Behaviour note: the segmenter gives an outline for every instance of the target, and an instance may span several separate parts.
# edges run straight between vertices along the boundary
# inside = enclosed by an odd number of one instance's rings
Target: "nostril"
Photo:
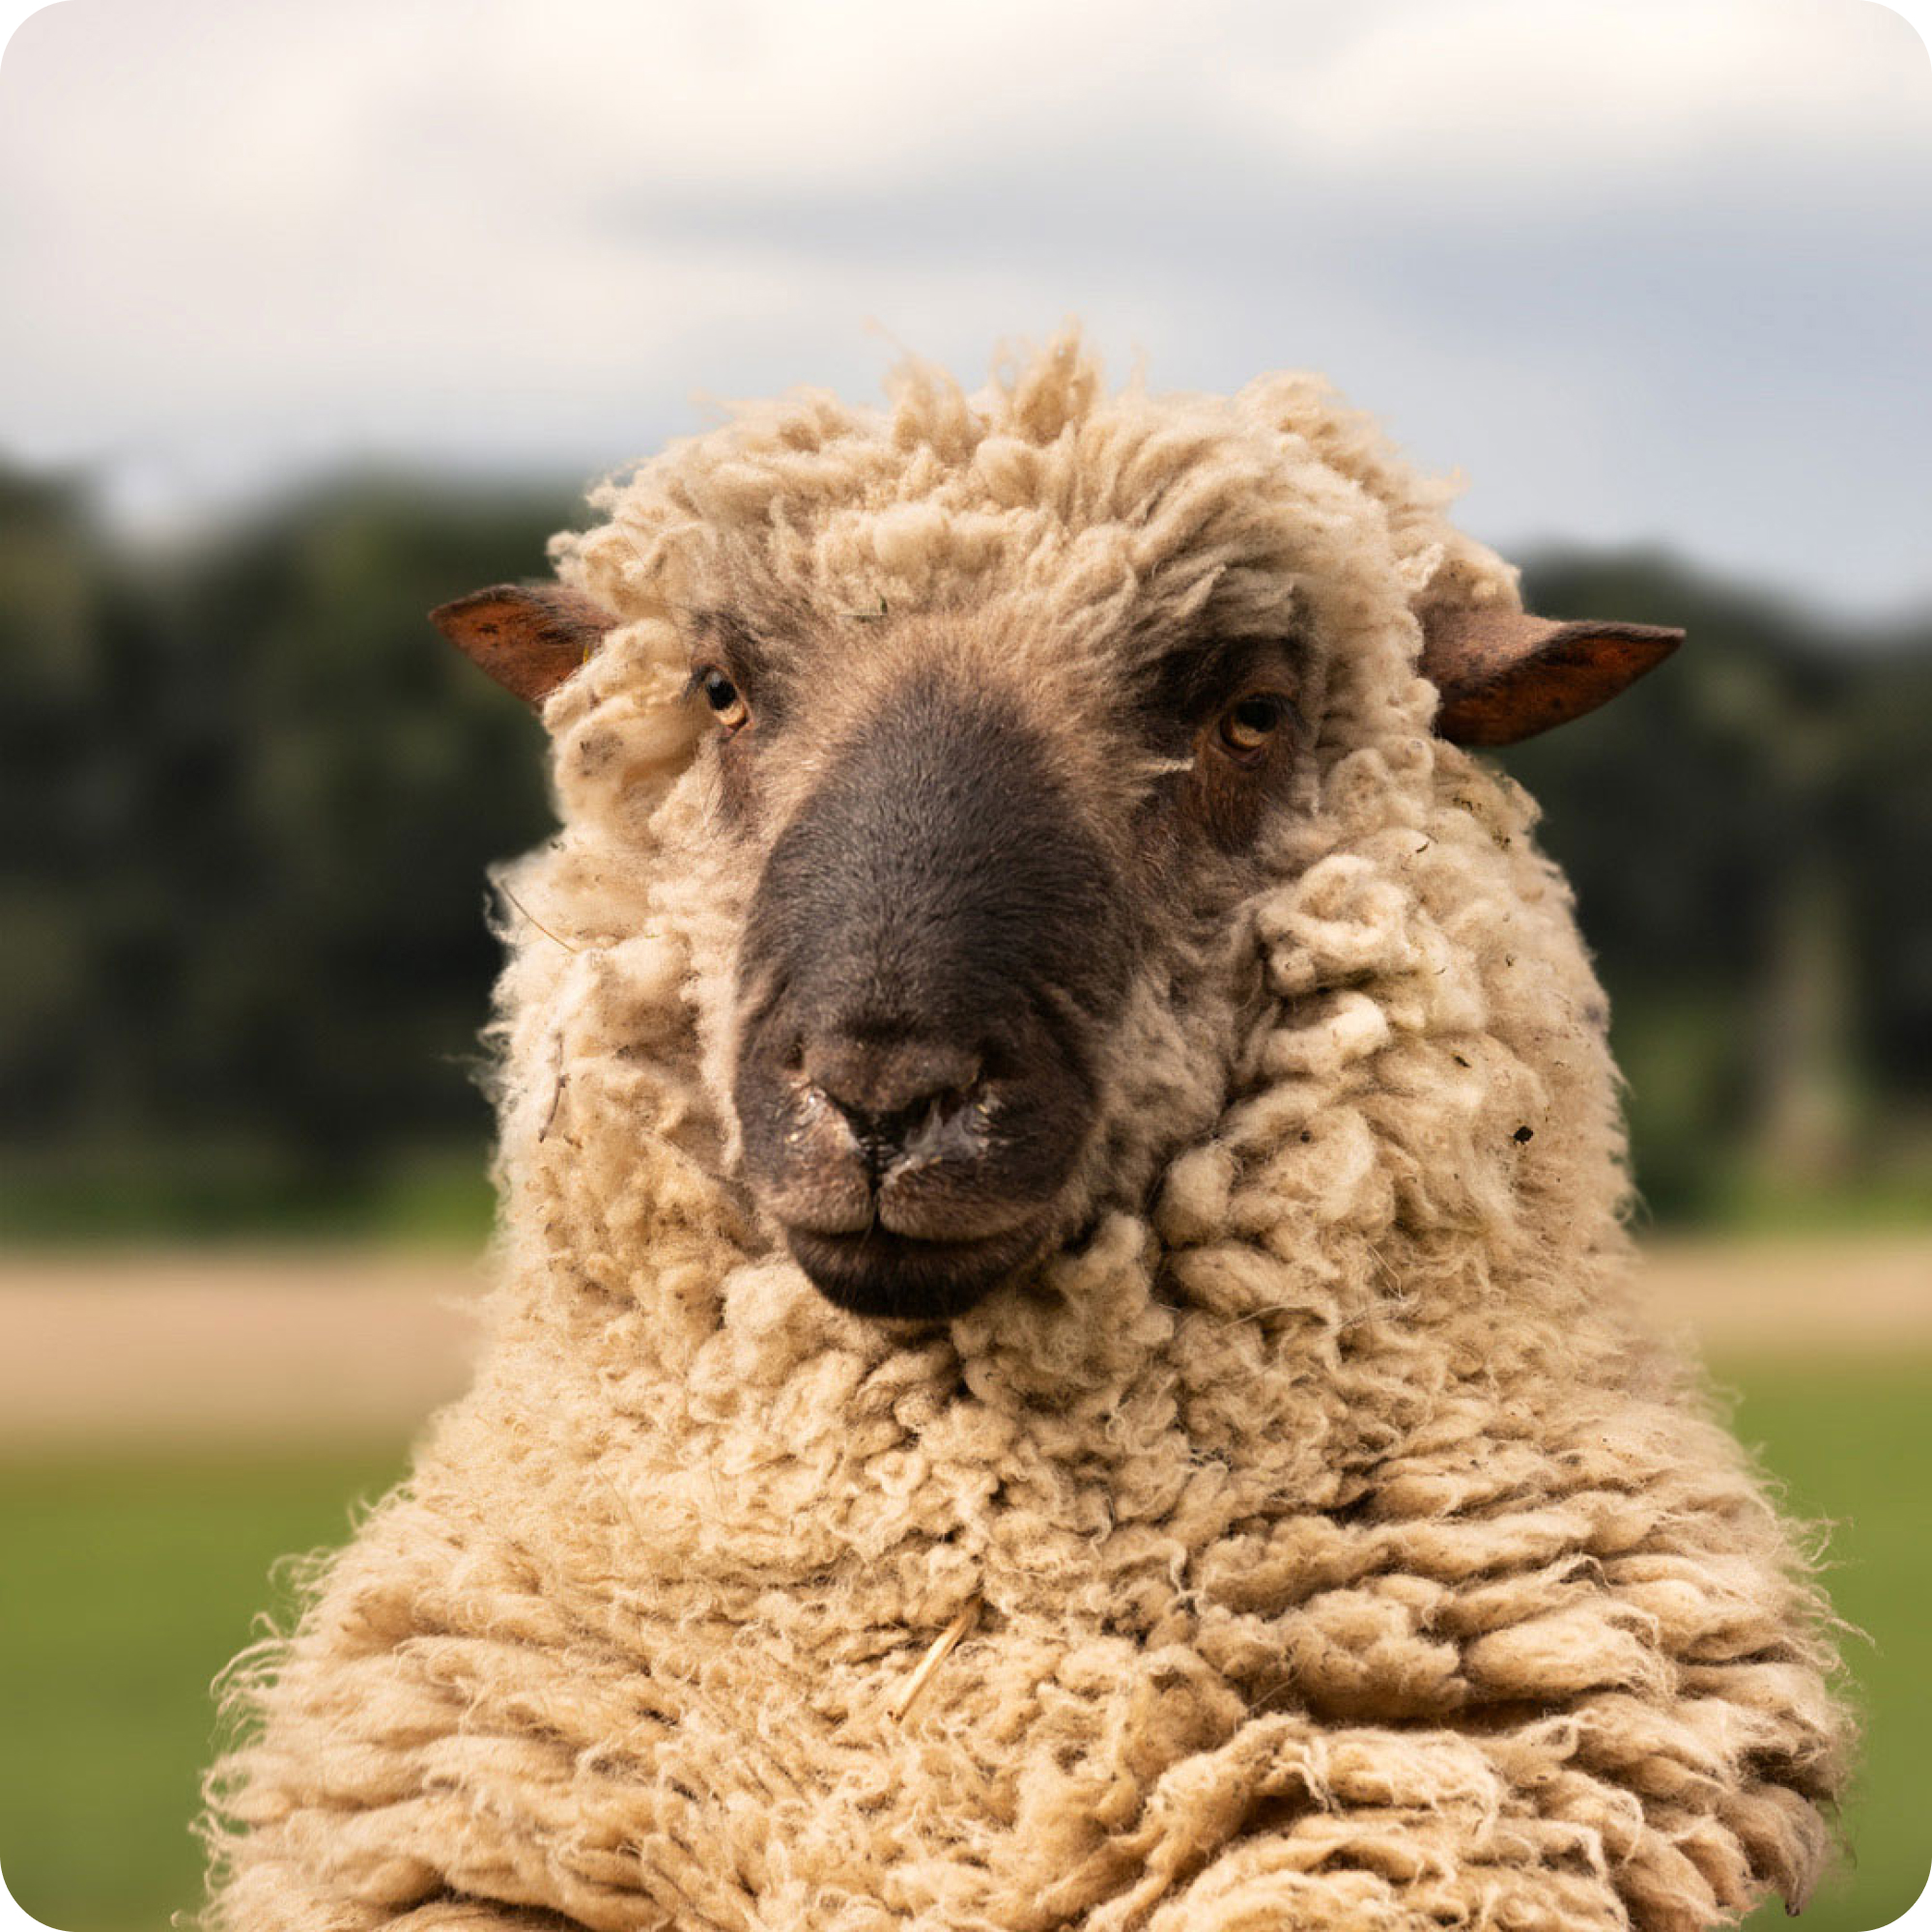
[[[854,1148],[872,1181],[877,1182],[887,1168],[899,1158],[903,1143],[912,1130],[910,1113],[877,1114],[852,1108],[835,1100],[833,1104],[843,1119]]]
[[[838,1037],[806,1041],[801,1065],[804,1078],[852,1122],[862,1138],[881,1138],[895,1123],[909,1132],[932,1106],[963,1095],[980,1078],[982,1064],[978,1053],[939,1041],[900,1040],[888,1043]]]

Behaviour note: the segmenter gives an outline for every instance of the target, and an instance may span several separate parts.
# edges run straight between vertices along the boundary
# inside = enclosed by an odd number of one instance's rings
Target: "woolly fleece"
[[[1231,398],[1109,393],[1070,334],[970,395],[923,365],[899,372],[884,410],[801,392],[673,447],[593,498],[608,521],[554,547],[560,574],[624,621],[548,702],[561,834],[509,872],[511,957],[499,988],[502,1233],[487,1355],[473,1389],[437,1420],[409,1477],[321,1573],[298,1631],[241,1659],[228,1687],[239,1742],[210,1778],[217,1932],[1261,1932],[1292,1927],[1695,1928],[1735,1918],[1771,1887],[1801,1902],[1820,1870],[1847,1753],[1828,1617],[1794,1542],[1688,1368],[1631,1316],[1623,1153],[1603,1002],[1522,792],[1432,732],[1416,614],[1435,602],[1516,604],[1514,572],[1444,521],[1445,491],[1420,480],[1313,377],[1273,376]],[[1180,623],[1316,639],[1312,755],[1236,930],[1236,968],[1265,982],[1232,1065],[1156,1065],[1147,1102],[1210,1124],[1024,1281],[942,1327],[865,1322],[827,1304],[757,1223],[732,1172],[723,994],[750,884],[716,833],[682,618],[696,610],[845,612],[854,653],[877,647],[863,615],[1004,604],[1025,612],[1033,648],[1131,651]]]

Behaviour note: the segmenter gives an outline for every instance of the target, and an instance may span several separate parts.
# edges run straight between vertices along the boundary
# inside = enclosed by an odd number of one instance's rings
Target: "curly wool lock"
[[[409,1478],[328,1566],[294,1636],[243,1659],[230,1685],[244,1735],[211,1778],[214,1927],[230,1932],[1259,1932],[1262,1927],[1696,1928],[1735,1917],[1771,1887],[1801,1903],[1821,1866],[1847,1751],[1826,1614],[1793,1541],[1688,1370],[1630,1314],[1624,1168],[1603,1002],[1520,791],[1433,731],[1417,618],[1443,607],[1516,607],[1514,572],[1444,521],[1443,500],[1311,378],[1269,378],[1232,399],[1110,394],[1069,337],[974,396],[915,366],[879,412],[811,393],[751,410],[602,491],[603,526],[558,542],[559,573],[620,622],[548,701],[562,833],[510,872],[512,958],[499,987],[502,1271],[476,1386],[436,1422]],[[724,608],[781,637],[789,612],[839,613],[854,664],[883,645],[872,612],[1015,611],[1038,663],[1194,628],[1313,639],[1305,753],[1217,968],[1256,984],[1225,1062],[1142,1016],[1128,1119],[1184,1123],[1179,1147],[1107,1138],[1076,1234],[955,1320],[911,1329],[841,1312],[789,1260],[739,1181],[726,988],[753,882],[716,829],[717,787],[688,687],[691,614]]]

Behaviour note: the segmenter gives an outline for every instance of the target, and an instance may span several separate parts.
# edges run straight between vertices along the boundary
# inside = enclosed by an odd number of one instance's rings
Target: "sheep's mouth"
[[[896,1110],[865,1111],[836,1102],[801,1073],[788,1072],[762,1056],[740,1066],[740,1114],[748,1179],[807,1276],[837,1305],[861,1315],[943,1320],[963,1312],[1042,1250],[1057,1226],[1077,1152],[1091,1124],[1085,1092],[1041,1070],[1026,1083],[977,1084]]]
[[[1050,1232],[1050,1218],[1042,1213],[997,1234],[967,1240],[927,1239],[895,1233],[878,1224],[853,1233],[823,1233],[793,1226],[785,1227],[785,1239],[795,1259],[815,1287],[838,1306],[865,1317],[944,1321],[964,1313],[1040,1252]]]

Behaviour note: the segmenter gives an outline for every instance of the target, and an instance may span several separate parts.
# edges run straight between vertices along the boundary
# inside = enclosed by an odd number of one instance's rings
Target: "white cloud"
[[[1314,163],[1384,173],[1425,171],[1484,178],[1504,197],[1628,190],[1635,178],[1672,173],[1697,157],[1896,160],[1932,157],[1932,61],[1908,24],[1883,8],[1855,0],[1383,0],[1361,11],[1362,29],[1311,57],[1285,37],[1263,57],[1229,71],[1229,91],[1252,129]]]

